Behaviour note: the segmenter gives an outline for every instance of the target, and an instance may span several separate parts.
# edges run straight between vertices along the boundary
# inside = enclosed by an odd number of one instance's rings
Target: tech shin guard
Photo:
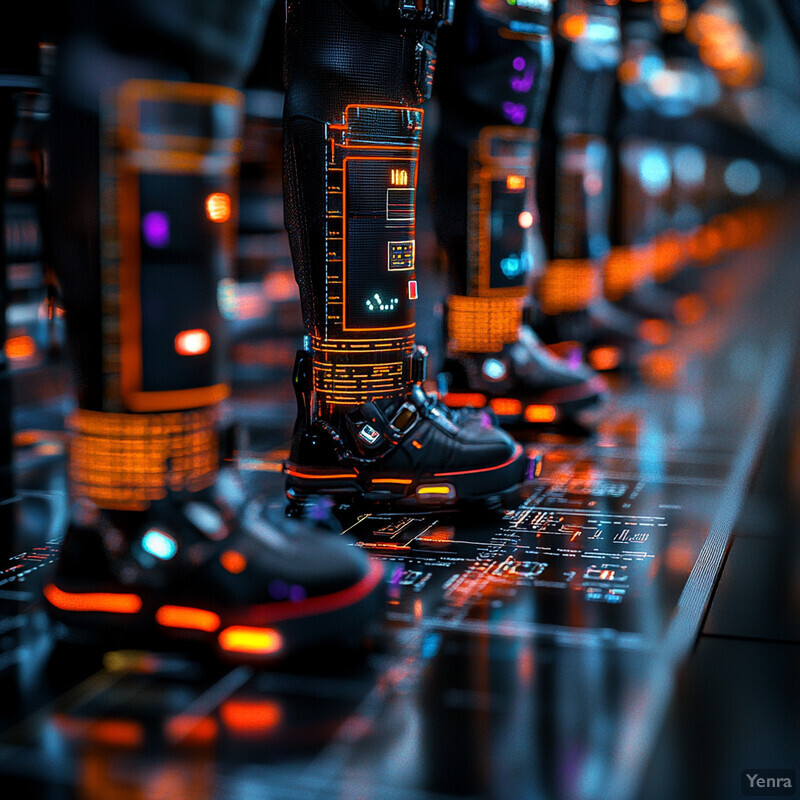
[[[584,366],[567,364],[545,349],[523,322],[523,309],[534,277],[541,269],[543,258],[535,191],[540,129],[552,67],[551,2],[510,4],[491,0],[478,0],[463,7],[449,44],[451,60],[445,59],[441,87],[442,123],[436,146],[436,196],[437,232],[455,291],[448,297],[447,322],[448,356],[443,372],[449,377],[445,401],[452,406],[489,404],[503,422],[551,422],[596,400],[602,387]]]
[[[288,496],[297,502],[314,493],[411,505],[450,503],[496,495],[522,482],[526,469],[523,450],[498,430],[473,426],[466,430],[419,387],[425,369],[425,350],[414,346],[414,307],[417,296],[415,232],[417,169],[423,114],[420,104],[429,96],[436,57],[434,47],[437,28],[452,18],[451,0],[358,0],[338,2],[290,0],[288,5],[285,128],[286,219],[303,306],[309,348],[298,356],[295,373],[299,412],[291,455],[286,467]]]
[[[74,435],[69,467],[74,493],[105,509],[142,510],[171,491],[199,491],[214,483],[219,465],[214,406],[228,394],[228,385],[220,380],[220,362],[224,347],[216,294],[233,258],[236,211],[234,204],[240,130],[241,95],[232,89],[204,84],[135,80],[125,83],[116,91],[111,114],[103,122],[101,181],[101,268],[102,402],[99,408],[78,410],[69,421]]]
[[[570,13],[568,7],[558,19],[557,76],[544,122],[547,156],[539,166],[539,180],[544,236],[550,259],[536,287],[536,329],[548,343],[574,341],[582,345],[590,363],[597,369],[611,369],[630,362],[639,341],[637,329],[640,320],[605,301],[603,290],[603,276],[610,249],[610,216],[613,193],[612,160],[608,139],[613,109],[617,66],[620,60],[619,10],[598,0],[584,5],[579,13]]]

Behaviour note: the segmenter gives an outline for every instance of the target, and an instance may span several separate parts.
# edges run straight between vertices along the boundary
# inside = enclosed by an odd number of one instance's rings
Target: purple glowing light
[[[170,240],[170,228],[169,217],[166,213],[159,211],[151,211],[144,215],[142,219],[142,231],[144,239],[147,245],[153,248],[163,248],[167,246]]]
[[[534,81],[534,70],[528,70],[523,75],[513,76],[510,80],[511,87],[515,92],[522,93],[526,93],[530,91]]]
[[[289,595],[290,591],[288,583],[281,579],[275,579],[268,584],[268,591],[271,597],[275,600],[285,600]]]
[[[526,66],[526,61],[523,57],[519,56],[514,58],[512,64],[515,70],[520,71],[520,72],[524,70]]]
[[[505,101],[502,106],[502,109],[504,117],[513,124],[520,125],[524,123],[527,115],[527,109],[525,105],[520,103],[515,103],[511,101]]]
[[[289,598],[291,602],[301,602],[306,599],[307,593],[304,587],[300,585],[292,585],[289,590]]]

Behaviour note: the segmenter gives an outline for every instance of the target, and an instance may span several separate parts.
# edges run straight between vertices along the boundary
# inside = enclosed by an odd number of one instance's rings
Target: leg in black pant
[[[44,591],[54,615],[70,624],[112,628],[152,640],[170,637],[198,639],[229,659],[263,659],[357,629],[369,617],[379,595],[381,568],[344,543],[285,520],[269,523],[256,506],[222,491],[215,424],[217,403],[230,391],[219,367],[225,353],[216,293],[234,252],[242,96],[236,89],[257,52],[268,5],[257,0],[226,4],[193,1],[166,4],[146,0],[116,4],[74,2],[61,47],[61,67],[54,115],[53,174],[55,253],[78,370],[79,408],[71,420],[70,477],[75,504],[56,578]],[[276,582],[287,587],[284,594],[269,589]]]
[[[351,500],[367,499],[402,505],[448,504],[494,496],[517,486],[525,476],[526,460],[521,448],[496,428],[460,423],[421,389],[425,363],[424,349],[414,346],[414,310],[418,289],[415,273],[415,190],[424,113],[421,105],[431,91],[437,29],[451,14],[449,1],[292,0],[288,3],[285,129],[286,218],[307,331],[307,349],[298,355],[295,374],[299,413],[287,475],[288,497],[297,501],[321,492]]]

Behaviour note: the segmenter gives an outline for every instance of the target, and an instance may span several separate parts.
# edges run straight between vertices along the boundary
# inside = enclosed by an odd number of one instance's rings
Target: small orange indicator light
[[[134,749],[140,747],[144,741],[144,729],[141,723],[132,720],[114,719],[95,720],[91,719],[79,719],[56,713],[52,719],[60,731],[70,738],[86,740],[95,743],[115,748],[127,748]]]
[[[49,584],[43,589],[46,599],[54,606],[62,610],[71,611],[101,612],[135,614],[141,610],[142,600],[138,595],[132,594],[94,592],[90,593],[73,593],[62,591],[53,584]]]
[[[245,556],[239,552],[234,550],[227,550],[222,553],[220,557],[220,561],[224,569],[233,574],[239,574],[244,571],[247,565],[247,560]]]
[[[422,449],[423,445],[419,442],[416,440],[412,440],[412,445],[417,449]]]
[[[586,32],[588,25],[588,19],[586,14],[564,14],[559,18],[558,25],[558,29],[562,36],[573,41],[582,37]]]
[[[518,223],[521,228],[525,229],[529,229],[533,225],[534,219],[532,213],[529,211],[524,211],[519,214],[518,219]]]
[[[176,336],[174,342],[175,350],[179,355],[186,356],[200,355],[209,351],[211,342],[210,336],[207,331],[200,329],[192,329],[179,332]]]
[[[34,340],[31,336],[25,335],[12,337],[7,340],[5,344],[5,354],[8,359],[15,360],[23,359],[31,357],[36,351],[36,345]]]
[[[519,415],[522,411],[522,402],[514,398],[495,398],[490,401],[490,406],[495,413],[502,416]]]
[[[557,414],[557,409],[551,405],[529,405],[525,410],[525,420],[531,423],[549,423],[555,421]]]
[[[669,324],[662,320],[658,319],[646,319],[641,322],[638,327],[638,335],[645,341],[655,346],[662,346],[668,343],[671,337],[671,330]]]
[[[279,632],[270,628],[239,626],[232,626],[223,630],[218,637],[219,644],[222,649],[231,652],[258,655],[268,655],[280,651],[283,645],[282,638]]]
[[[609,371],[617,368],[620,364],[621,356],[619,348],[611,346],[605,346],[593,349],[588,355],[588,360],[591,367],[597,371]]]
[[[391,186],[407,186],[409,182],[409,174],[407,170],[399,169],[391,169]]]
[[[216,223],[223,223],[228,221],[231,216],[231,199],[228,194],[221,192],[216,192],[209,195],[206,199],[205,203],[206,213],[209,220]]]
[[[229,699],[220,706],[220,716],[223,723],[228,729],[240,734],[250,735],[262,733],[271,729],[280,724],[282,717],[281,707],[278,703],[268,700],[244,699]]]
[[[175,743],[181,742],[189,744],[207,744],[216,740],[218,735],[218,726],[215,720],[211,717],[188,714],[178,714],[167,721],[165,727],[168,738]]]
[[[506,188],[510,191],[520,191],[525,189],[526,185],[526,180],[525,176],[517,175],[515,174],[506,176]]]
[[[212,632],[217,631],[221,623],[218,615],[210,611],[197,608],[165,605],[160,607],[156,613],[156,621],[164,627],[179,628]]]
[[[703,298],[696,294],[690,294],[676,300],[674,310],[677,319],[680,324],[689,326],[697,324],[704,319],[707,313],[707,307]]]
[[[477,408],[481,408],[485,406],[487,402],[485,395],[478,393],[454,393],[450,392],[443,398],[446,405],[452,408],[460,408],[470,406]]]
[[[374,484],[390,484],[405,485],[409,485],[413,482],[412,479],[392,478],[376,478],[371,481]]]

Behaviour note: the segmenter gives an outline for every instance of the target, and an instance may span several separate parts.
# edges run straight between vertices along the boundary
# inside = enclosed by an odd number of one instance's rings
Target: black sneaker
[[[426,394],[419,384],[412,384],[405,400],[381,400],[366,403],[331,420],[311,418],[310,385],[303,377],[309,356],[300,353],[296,364],[295,381],[299,410],[290,457],[285,464],[287,498],[301,505],[314,495],[328,495],[342,502],[368,502],[403,508],[433,507],[494,500],[518,488],[528,476],[536,473],[540,460],[538,456],[531,462],[522,447],[490,422],[488,417],[472,414],[455,415],[441,405],[435,396]]]
[[[642,352],[647,349],[647,343],[642,340],[640,330],[642,318],[600,297],[582,311],[564,313],[556,315],[539,315],[536,320],[535,329],[545,343],[555,345],[565,342],[578,342],[588,363],[597,371],[604,371],[633,368]]]
[[[244,662],[268,662],[316,645],[359,637],[380,608],[383,597],[383,565],[336,535],[311,530],[305,523],[284,518],[266,519],[257,503],[244,504],[238,518],[206,497],[170,498],[152,504],[146,512],[101,512],[84,500],[81,522],[72,523],[65,537],[54,579],[43,588],[49,614],[69,627],[95,631],[130,647],[157,648],[183,642],[189,647],[211,649],[220,659]]]
[[[459,407],[468,406],[490,408],[502,424],[513,425],[524,423],[555,423],[570,419],[581,410],[594,406],[602,401],[607,391],[607,383],[581,360],[579,350],[574,362],[558,357],[542,343],[529,327],[523,325],[518,342],[505,346],[501,352],[490,354],[459,353],[446,359],[442,372],[447,376],[447,392],[442,399],[449,406]]]

